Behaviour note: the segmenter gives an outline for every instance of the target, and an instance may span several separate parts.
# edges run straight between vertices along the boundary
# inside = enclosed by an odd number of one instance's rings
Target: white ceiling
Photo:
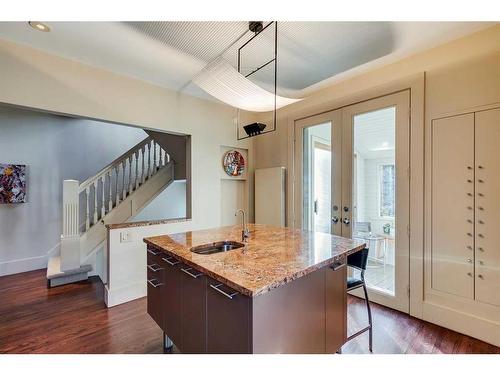
[[[237,49],[253,35],[247,28],[247,22],[48,22],[52,32],[46,33],[35,31],[24,22],[0,22],[0,38],[27,45],[66,58],[196,96],[209,97],[190,80],[210,61],[221,54],[235,66]],[[298,98],[304,97],[326,85],[335,76],[366,64],[390,63],[404,57],[491,26],[495,23],[462,22],[278,22],[278,29],[278,91],[280,95]],[[273,30],[269,27],[254,49],[244,57],[244,68],[249,69],[259,65],[272,53]],[[252,77],[263,87],[270,89],[272,78],[267,69]]]

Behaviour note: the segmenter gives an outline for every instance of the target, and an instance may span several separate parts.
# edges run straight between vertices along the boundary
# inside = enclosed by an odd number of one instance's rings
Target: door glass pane
[[[303,129],[303,228],[313,231],[330,233],[331,222],[331,125],[330,122],[309,127]]]
[[[361,239],[367,242],[369,249],[369,256],[367,269],[365,277],[369,287],[394,295],[395,287],[395,228],[396,224],[395,209],[395,181],[395,125],[396,107],[390,107],[354,116],[353,195],[353,237]]]

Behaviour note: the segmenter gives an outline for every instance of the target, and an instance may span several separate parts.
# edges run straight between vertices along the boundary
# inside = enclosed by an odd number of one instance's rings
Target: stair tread
[[[52,278],[62,277],[75,274],[83,273],[87,273],[92,270],[92,266],[87,264],[88,265],[82,265],[78,268],[70,270],[61,271],[60,266],[60,256],[54,256],[49,259],[47,269],[47,279],[54,279]]]

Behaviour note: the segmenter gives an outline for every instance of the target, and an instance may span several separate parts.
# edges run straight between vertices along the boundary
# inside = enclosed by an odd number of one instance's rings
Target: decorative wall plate
[[[225,153],[223,157],[223,167],[226,174],[230,176],[235,177],[241,176],[244,172],[245,166],[245,161],[243,155],[239,152],[235,150],[230,150]]]

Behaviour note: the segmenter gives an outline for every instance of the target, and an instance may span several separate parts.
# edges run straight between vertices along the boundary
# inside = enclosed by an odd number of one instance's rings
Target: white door
[[[356,238],[366,241],[369,249],[369,257],[365,277],[372,301],[409,313],[409,139],[409,90],[342,108],[342,115],[342,231],[342,236]],[[359,290],[352,293],[362,296]]]
[[[328,232],[339,236],[359,238],[367,242],[369,249],[368,267],[365,276],[370,296],[373,301],[405,312],[409,312],[409,237],[408,233],[409,223],[409,91],[403,91],[304,119],[295,122],[294,199],[294,226],[312,231]],[[353,291],[355,295],[363,296],[359,291]]]
[[[341,202],[341,111],[332,111],[330,112],[300,120],[295,123],[295,174],[296,178],[294,187],[296,191],[294,207],[294,226],[312,231],[323,232],[341,235],[340,216],[340,206],[331,202]]]

